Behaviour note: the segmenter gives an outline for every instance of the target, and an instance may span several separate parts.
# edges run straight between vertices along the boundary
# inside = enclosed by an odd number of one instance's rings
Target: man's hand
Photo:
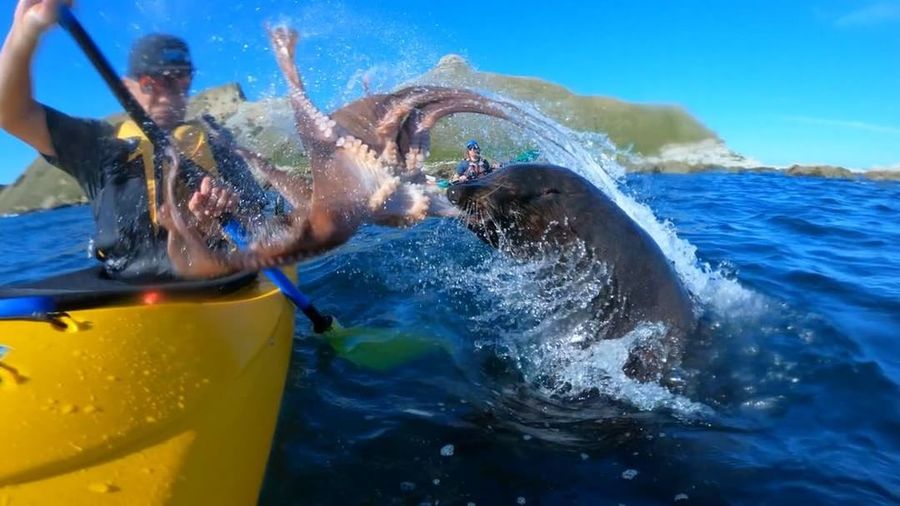
[[[196,227],[196,232],[205,239],[205,243],[190,231],[179,230],[172,215],[176,210],[167,204],[160,206],[158,217],[160,225],[168,231],[167,252],[174,268],[180,275],[190,278],[209,278],[228,274],[232,271],[212,251],[212,247],[208,241],[223,232],[218,228],[220,218],[227,213],[232,212],[237,208],[238,200],[234,192],[229,188],[216,182],[213,178],[204,177],[198,190],[191,196],[187,206],[196,223],[185,224],[189,227]]]
[[[32,88],[31,64],[41,35],[48,30],[58,21],[60,5],[70,5],[72,0],[17,0],[12,25],[0,51],[0,127],[33,147],[44,155],[56,156],[48,129],[44,107],[33,99]]]
[[[172,216],[173,209],[163,203],[159,210],[159,223],[168,231],[167,248],[167,254],[176,272],[183,277],[200,279],[215,277],[232,273],[216,256],[210,249],[207,244],[198,243],[195,239],[179,231],[175,225],[175,221]],[[207,235],[204,230],[203,235]]]
[[[238,201],[237,195],[230,189],[217,183],[211,177],[204,177],[199,190],[192,195],[188,203],[188,208],[197,220],[197,225],[202,232],[207,233],[223,215],[233,212],[237,209]]]
[[[59,9],[60,5],[71,5],[73,0],[19,0],[14,17],[14,28],[18,30],[21,36],[30,37],[35,39],[48,30],[57,23],[59,16]]]

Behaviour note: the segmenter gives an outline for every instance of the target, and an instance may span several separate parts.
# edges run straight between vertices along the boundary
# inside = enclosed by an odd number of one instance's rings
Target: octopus
[[[279,68],[289,85],[289,97],[297,131],[309,157],[311,182],[276,168],[259,154],[236,146],[235,151],[290,204],[291,212],[284,216],[272,217],[254,227],[246,247],[211,248],[210,232],[197,230],[183,205],[166,206],[165,227],[177,239],[169,242],[169,255],[180,274],[187,277],[201,278],[292,263],[321,254],[346,243],[364,223],[406,228],[430,216],[453,216],[459,213],[442,192],[427,187],[423,167],[429,155],[431,130],[439,120],[455,113],[476,113],[514,121],[517,108],[466,89],[436,86],[409,86],[390,93],[369,94],[340,108],[329,115],[320,111],[308,96],[296,62],[297,31],[286,27],[266,27]],[[167,202],[179,202],[177,188],[178,160],[173,154],[166,173],[165,194]]]

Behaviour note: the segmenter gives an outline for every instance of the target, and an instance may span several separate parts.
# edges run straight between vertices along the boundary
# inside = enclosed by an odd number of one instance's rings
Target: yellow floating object
[[[255,505],[267,462],[289,362],[294,326],[294,308],[274,285],[260,278],[232,293],[198,301],[151,299],[153,304],[111,306],[73,311],[56,325],[39,321],[0,321],[0,344],[7,349],[0,361],[0,505],[160,505]]]

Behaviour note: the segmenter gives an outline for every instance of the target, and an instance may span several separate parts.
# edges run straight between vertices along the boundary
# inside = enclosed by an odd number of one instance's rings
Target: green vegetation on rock
[[[672,106],[631,104],[613,98],[575,95],[564,87],[535,78],[519,77],[476,71],[460,56],[449,55],[442,58],[436,67],[410,83],[458,86],[494,92],[506,97],[531,104],[556,121],[576,131],[605,133],[614,144],[623,149],[631,148],[633,152],[642,155],[656,155],[665,146],[671,144],[688,144],[717,138],[716,134],[704,126],[680,107]],[[453,129],[448,128],[439,133],[452,136],[461,141],[466,135],[456,135]],[[444,154],[437,150],[438,157]]]
[[[83,192],[73,177],[47,163],[44,159],[39,157],[30,164],[16,182],[0,191],[0,215],[27,212],[42,209],[46,209],[87,202]]]
[[[235,114],[238,110],[241,104],[245,102],[246,98],[242,89],[238,83],[231,83],[226,85],[205,90],[192,97],[188,105],[187,112],[187,118],[194,118],[204,114],[211,114],[217,121],[221,122]]]

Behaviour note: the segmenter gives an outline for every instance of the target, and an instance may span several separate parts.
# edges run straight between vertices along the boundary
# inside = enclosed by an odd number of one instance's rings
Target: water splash
[[[461,344],[462,348],[480,350],[512,363],[525,383],[541,398],[571,401],[597,397],[626,402],[639,410],[667,410],[687,419],[708,414],[709,408],[654,383],[641,383],[626,377],[622,370],[633,347],[662,339],[668,329],[658,324],[646,324],[617,339],[601,339],[605,319],[597,317],[595,299],[609,290],[609,266],[596,261],[588,252],[584,244],[576,241],[564,249],[548,248],[523,261],[479,245],[476,239],[451,222],[433,228],[422,237],[411,241],[409,249],[391,248],[390,263],[404,266],[404,272],[384,264],[380,267],[397,275],[390,277],[389,284],[405,291],[442,291],[448,293],[449,303],[455,313],[470,315],[467,324],[473,340]],[[412,282],[406,273],[411,268],[421,269],[427,274],[416,281],[417,286],[402,286]],[[462,233],[463,240],[454,237],[455,246],[447,250],[447,238]],[[438,252],[431,255],[421,255],[422,250]],[[578,416],[567,412],[564,416]]]
[[[494,95],[499,100],[507,102],[526,113],[515,118],[527,126],[527,130],[518,134],[524,145],[538,143],[545,159],[549,162],[569,168],[587,179],[609,197],[645,231],[650,235],[673,264],[681,280],[700,303],[708,306],[720,313],[728,313],[740,308],[759,307],[755,294],[747,290],[722,270],[699,261],[696,254],[696,247],[678,236],[676,228],[671,222],[659,219],[648,205],[638,201],[624,190],[624,181],[625,170],[615,161],[619,149],[603,134],[575,131],[550,119],[532,104]]]

